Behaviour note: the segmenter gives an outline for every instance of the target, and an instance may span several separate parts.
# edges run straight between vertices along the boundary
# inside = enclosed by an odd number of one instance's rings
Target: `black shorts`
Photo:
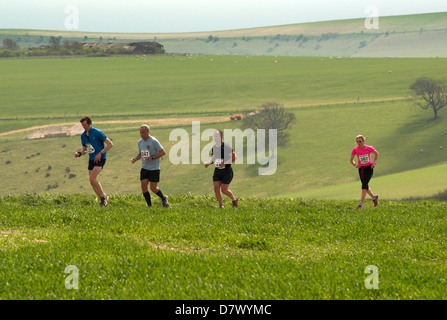
[[[369,182],[373,175],[373,169],[370,164],[369,166],[365,166],[358,169],[361,182],[362,182],[362,189],[364,189],[368,190],[369,188]]]
[[[227,167],[224,169],[219,169],[215,168],[213,178],[213,182],[217,181],[221,181],[223,185],[224,184],[230,184],[233,178],[233,171],[232,167]]]
[[[147,179],[151,182],[159,182],[160,180],[160,170],[149,170],[142,168],[140,172],[140,181]]]
[[[88,168],[89,172],[91,169],[92,171],[95,166],[97,166],[104,167],[106,160],[107,159],[101,159],[100,161],[95,163],[94,160],[89,160]]]

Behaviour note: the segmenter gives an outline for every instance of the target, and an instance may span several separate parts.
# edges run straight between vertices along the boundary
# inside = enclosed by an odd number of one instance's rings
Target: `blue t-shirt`
[[[89,135],[87,136],[85,131],[82,133],[81,138],[82,146],[86,146],[87,148],[87,153],[89,154],[89,158],[90,160],[94,160],[95,156],[102,150],[104,149],[104,142],[107,138],[104,134],[103,132],[98,129],[92,127],[89,131]],[[106,159],[108,153],[104,153],[101,157],[101,159]]]
[[[160,158],[155,159],[148,162],[145,158],[152,156],[158,153],[163,147],[157,139],[151,136],[149,136],[147,140],[140,139],[138,142],[138,146],[140,154],[142,158],[142,168],[148,170],[160,170]]]

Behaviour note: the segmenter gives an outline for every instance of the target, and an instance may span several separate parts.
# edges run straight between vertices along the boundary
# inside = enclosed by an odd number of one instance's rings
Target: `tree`
[[[57,50],[61,47],[60,43],[62,38],[61,37],[57,37],[51,36],[50,39],[50,45],[52,49]]]
[[[296,118],[294,114],[290,112],[286,112],[284,108],[283,104],[273,103],[267,103],[262,105],[260,110],[253,115],[244,117],[242,124],[243,129],[250,128],[254,130],[259,129],[265,129],[266,131],[270,129],[277,129],[277,145],[282,146],[286,145],[289,141],[289,133],[285,131],[290,128],[295,122]]]
[[[16,51],[20,49],[20,47],[14,40],[7,38],[8,39],[4,39],[2,43],[2,47],[5,49]]]
[[[83,46],[80,42],[76,41],[64,40],[63,43],[63,48],[70,50],[74,52],[77,52],[82,51],[83,47]]]
[[[424,110],[432,109],[434,113],[434,120],[438,119],[438,111],[447,105],[447,101],[446,88],[441,81],[425,77],[419,77],[414,83],[410,85],[410,88],[414,93],[413,99],[415,100],[417,105]]]

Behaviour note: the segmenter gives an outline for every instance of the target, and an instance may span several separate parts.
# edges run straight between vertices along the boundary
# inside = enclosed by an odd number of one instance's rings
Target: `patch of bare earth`
[[[194,248],[190,247],[188,248],[184,248],[172,247],[165,244],[159,244],[151,242],[148,242],[147,244],[152,247],[156,249],[163,250],[173,251],[185,253],[197,252],[201,252],[202,250],[199,248]]]
[[[0,133],[0,136],[4,136],[23,132],[34,131],[23,138],[25,139],[38,139],[52,137],[74,136],[82,134],[84,130],[80,123],[61,123],[57,124],[37,126]],[[94,121],[94,125],[99,124],[147,124],[151,126],[154,125],[167,125],[188,124],[193,122],[191,121],[199,121],[202,123],[215,123],[229,121],[229,116],[213,116],[211,117],[181,118],[146,119],[128,120],[118,120],[98,121]]]

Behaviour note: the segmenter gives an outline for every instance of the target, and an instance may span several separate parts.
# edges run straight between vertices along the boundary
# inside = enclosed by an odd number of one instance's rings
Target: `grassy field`
[[[41,118],[38,124],[52,117],[78,117],[83,114],[104,115],[144,115],[157,116],[171,114],[195,113],[251,110],[268,101],[284,102],[286,106],[293,106],[363,100],[372,100],[408,96],[411,80],[421,75],[438,79],[443,77],[437,72],[445,67],[446,59],[345,59],[339,60],[327,58],[205,56],[179,57],[162,56],[139,59],[132,57],[61,59],[1,59],[2,78],[0,89],[5,93],[0,106],[1,118]],[[1,131],[7,131],[14,125],[14,121],[2,122]]]
[[[446,190],[441,179],[433,184],[420,182],[421,175],[405,174],[404,171],[420,169],[445,162],[446,130],[442,109],[439,121],[432,121],[430,112],[420,110],[408,99],[410,80],[422,75],[443,79],[437,72],[445,67],[446,59],[332,59],[279,57],[276,64],[270,57],[238,57],[196,56],[182,60],[171,57],[148,57],[146,61],[138,61],[134,58],[117,58],[106,61],[102,58],[82,59],[50,59],[0,60],[10,81],[0,83],[4,92],[8,92],[0,107],[5,118],[1,121],[0,151],[1,174],[4,179],[0,189],[0,194],[91,193],[91,189],[88,185],[85,159],[73,159],[73,153],[80,148],[80,136],[39,140],[22,140],[33,130],[5,135],[7,131],[54,123],[78,123],[80,116],[86,113],[93,116],[95,126],[103,130],[115,143],[101,180],[109,194],[139,193],[138,173],[140,164],[130,165],[129,158],[135,157],[139,123],[100,123],[104,121],[138,120],[152,125],[152,134],[162,142],[168,153],[162,163],[162,186],[167,194],[211,193],[212,170],[196,164],[174,165],[169,160],[170,149],[179,141],[169,141],[169,134],[177,127],[185,128],[192,138],[191,123],[154,125],[150,119],[208,116],[224,116],[234,112],[254,110],[267,101],[281,102],[296,115],[297,121],[290,132],[291,142],[278,150],[278,168],[273,176],[258,176],[259,164],[247,165],[245,152],[241,157],[244,163],[235,165],[236,177],[231,189],[241,196],[275,197],[286,194],[300,196],[317,192],[316,197],[335,197],[339,192],[332,193],[334,186],[358,181],[357,172],[348,164],[349,155],[354,145],[354,137],[361,132],[368,137],[367,142],[379,150],[381,157],[373,179],[391,174],[402,173],[402,178],[396,181],[398,193],[383,193],[393,199],[405,199],[420,194],[427,195],[427,190],[436,193]],[[201,132],[207,128],[226,129],[237,129],[241,122],[201,124]],[[95,76],[78,79],[84,69],[94,70]],[[107,79],[110,89],[97,82],[99,78]],[[421,191],[408,189],[408,185],[420,186]],[[351,199],[358,199],[358,191],[351,193]],[[154,72],[143,72],[141,65]],[[153,85],[157,90],[144,90]],[[182,90],[169,89],[173,81],[174,87]],[[330,154],[320,151],[330,148]],[[376,192],[382,194],[380,184]],[[92,108],[92,99],[97,103]],[[221,106],[215,108],[214,101]],[[209,141],[202,141],[202,147]],[[111,63],[118,68],[110,68]],[[86,93],[82,88],[90,88]]]
[[[181,44],[177,35],[163,35],[185,51],[192,43],[196,49],[235,45],[244,55],[125,57],[50,59],[0,59],[0,259],[0,300],[104,300],[184,300],[408,300],[446,300],[446,202],[432,199],[445,197],[447,181],[445,177],[447,136],[445,110],[435,122],[430,112],[419,110],[409,98],[409,85],[420,75],[445,81],[446,58],[302,58],[281,56],[300,52],[310,56],[336,49],[337,55],[382,55],[387,49],[402,56],[415,55],[433,56],[444,51],[445,13],[403,17],[381,18],[381,30],[364,32],[363,20],[339,21],[213,33],[220,41],[205,43],[208,34],[189,34]],[[240,199],[240,208],[232,208],[229,199],[224,199],[225,209],[219,209],[212,193],[212,169],[199,164],[174,165],[168,157],[179,141],[168,139],[175,128],[186,129],[192,146],[194,137],[189,119],[229,117],[230,113],[251,112],[266,102],[281,102],[298,119],[290,132],[290,143],[277,149],[278,165],[275,175],[258,176],[259,164],[246,164],[246,153],[239,154],[244,163],[234,165],[235,177],[230,188]],[[79,136],[30,140],[23,137],[37,130],[30,127],[61,123],[76,124],[85,113],[92,116],[94,122],[114,143],[100,180],[111,200],[108,208],[100,208],[88,182],[86,157],[75,159],[72,154],[81,148]],[[171,208],[163,209],[155,195],[153,209],[147,209],[139,185],[140,162],[132,165],[129,160],[136,155],[140,124],[148,123],[169,154],[163,158],[160,188],[169,196]],[[361,192],[357,172],[348,162],[356,134],[364,134],[381,155],[370,186],[381,197],[377,208],[368,200],[363,211],[354,210]],[[208,121],[201,123],[200,133],[207,129],[238,129],[240,121]],[[378,269],[378,289],[368,289],[368,265]],[[244,50],[267,50],[268,56],[246,56]],[[330,39],[318,40],[329,31],[339,34]],[[78,281],[70,277],[73,270],[79,271]],[[293,39],[303,34],[309,35],[307,41]],[[20,33],[13,29],[0,36]],[[210,141],[200,141],[201,149]],[[41,37],[29,30],[29,36]],[[358,47],[367,38],[366,46]]]
[[[247,164],[246,148],[241,156],[244,164],[234,164],[235,178],[231,189],[241,196],[271,197],[285,195],[299,197],[313,196],[358,199],[359,191],[358,172],[348,164],[350,152],[354,146],[354,136],[361,131],[368,137],[368,142],[377,148],[381,155],[371,184],[374,190],[388,199],[402,199],[418,196],[430,196],[446,189],[442,175],[433,181],[427,177],[435,177],[443,168],[429,167],[445,162],[445,148],[439,148],[447,145],[444,120],[435,123],[428,119],[421,120],[422,111],[409,107],[407,102],[363,104],[353,104],[312,108],[292,108],[299,120],[291,132],[291,145],[278,149],[278,165],[276,173],[270,176],[258,176],[259,164]],[[87,177],[87,158],[75,159],[72,154],[81,148],[79,136],[30,140],[22,140],[19,134],[15,139],[9,136],[10,141],[1,143],[0,161],[2,165],[2,194],[41,193],[92,193]],[[98,125],[114,142],[115,146],[109,154],[108,161],[100,179],[106,191],[112,194],[139,193],[138,173],[141,163],[131,164],[129,160],[138,153],[136,145],[139,137],[138,124],[108,124]],[[177,126],[153,127],[152,134],[160,140],[169,154],[162,160],[162,179],[160,185],[167,194],[183,194],[188,191],[197,194],[212,193],[212,169],[205,169],[201,164],[172,164],[169,157],[172,149],[179,141],[169,141],[169,135]],[[236,129],[240,122],[228,122],[222,127],[222,123],[202,124],[200,129],[219,128]],[[370,114],[370,124],[356,123],[359,111]],[[331,151],[330,160],[320,156],[320,151],[329,147]],[[192,142],[191,124],[180,127],[188,131]],[[326,114],[326,121],[321,119],[321,113]],[[402,156],[405,160],[404,166],[399,162]],[[343,192],[336,191],[338,187],[345,188]],[[200,143],[204,148],[208,141]]]
[[[447,177],[442,174],[447,168],[447,163],[431,166],[419,169],[409,170],[398,173],[381,176],[373,179],[370,185],[371,189],[377,193],[380,193],[380,198],[389,199],[406,199],[406,200],[436,197],[438,193],[447,190]],[[356,181],[348,183],[329,186],[321,188],[286,194],[279,196],[285,198],[296,197],[308,199],[352,199],[354,194],[360,198],[360,183]]]
[[[218,209],[212,197],[191,195],[171,198],[172,208],[166,209],[156,206],[148,211],[142,197],[133,195],[112,196],[109,207],[100,209],[94,197],[85,195],[48,195],[36,196],[0,197],[0,248],[2,257],[0,285],[0,299],[252,299],[256,300],[323,299],[447,299],[445,282],[447,250],[446,243],[446,207],[444,202],[383,202],[380,207],[367,206],[363,211],[353,211],[354,201],[274,200],[241,199],[240,208]],[[365,268],[372,265],[378,268],[378,289],[367,289]],[[78,289],[66,289],[67,282],[73,286],[72,271],[64,273],[68,266],[79,270]]]
[[[446,299],[446,203],[431,200],[446,189],[445,171],[447,138],[445,112],[441,109],[438,121],[433,121],[431,112],[419,110],[408,97],[410,84],[421,75],[443,80],[447,59],[320,58],[230,56],[164,56],[143,58],[129,57],[64,59],[0,59],[0,178],[0,248],[1,256],[0,299],[170,299],[224,299],[285,300],[304,299],[389,300]],[[290,143],[277,149],[278,165],[276,173],[270,176],[258,176],[259,164],[246,164],[246,153],[238,155],[245,161],[234,165],[235,176],[230,189],[241,199],[239,209],[232,208],[229,199],[225,199],[225,209],[219,209],[212,193],[212,169],[199,164],[173,165],[168,157],[178,141],[168,141],[173,129],[183,128],[194,139],[189,118],[227,116],[231,113],[253,111],[266,102],[281,102],[298,119],[290,131]],[[94,122],[114,143],[100,180],[111,199],[109,207],[100,209],[88,182],[86,157],[75,159],[72,154],[81,148],[79,136],[31,140],[23,138],[35,130],[8,132],[42,125],[64,123],[77,124],[83,114],[91,114]],[[143,122],[152,126],[151,134],[161,141],[168,154],[163,160],[160,187],[170,198],[171,207],[163,210],[155,197],[153,209],[148,210],[140,191],[139,177],[140,163],[132,165],[129,160],[137,154],[138,128]],[[355,136],[361,133],[381,154],[371,185],[381,197],[377,209],[368,200],[363,211],[355,211],[361,190],[357,172],[348,162]],[[199,129],[238,129],[240,121],[207,121]],[[379,273],[379,289],[366,289],[367,266],[376,266]],[[67,266],[79,270],[79,289],[67,289]],[[175,118],[178,123],[157,123],[152,119]],[[425,198],[418,201],[401,201],[409,198]],[[203,147],[210,141],[201,141]]]

